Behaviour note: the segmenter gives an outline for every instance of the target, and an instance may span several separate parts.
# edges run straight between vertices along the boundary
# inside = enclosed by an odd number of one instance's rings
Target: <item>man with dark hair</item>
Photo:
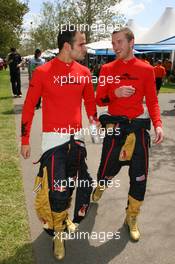
[[[163,134],[162,125],[155,84],[154,70],[152,66],[143,62],[135,57],[133,53],[134,41],[134,36],[132,32],[129,28],[122,28],[121,30],[115,31],[112,35],[112,42],[113,48],[117,56],[117,60],[102,66],[100,76],[110,77],[110,82],[106,81],[105,85],[99,82],[97,89],[96,99],[98,106],[108,106],[108,114],[100,116],[99,120],[106,129],[112,129],[113,133],[107,133],[104,139],[100,166],[98,172],[98,183],[97,187],[94,191],[92,197],[93,201],[98,201],[101,197],[107,185],[120,170],[123,165],[129,165],[130,188],[129,189],[125,223],[126,223],[129,229],[131,239],[135,241],[139,241],[140,235],[137,223],[137,216],[140,212],[140,208],[143,202],[146,189],[148,170],[148,155],[149,137],[150,121],[149,117],[144,115],[143,98],[145,97],[147,106],[151,120],[152,120],[156,135],[155,142],[157,144],[161,143],[163,139]],[[113,82],[111,80],[113,76]]]
[[[16,48],[11,48],[11,52],[9,55],[8,53],[7,62],[9,65],[10,73],[10,77],[12,85],[12,91],[15,97],[19,96],[20,97],[22,96],[21,89],[20,71],[20,68],[22,64],[22,60],[20,54],[16,52]]]
[[[69,43],[71,46],[72,47],[73,47],[74,39],[75,41],[75,36],[77,32],[72,25],[71,27],[70,25],[69,30],[66,24],[65,27],[59,32],[57,40],[58,42],[58,47],[60,51],[63,47],[65,42]],[[83,34],[83,32],[79,32],[82,34]]]
[[[30,157],[30,148],[29,141],[30,129],[34,113],[34,109],[39,97],[42,97],[43,128],[42,139],[42,148],[43,154],[40,160],[41,165],[35,186],[36,196],[35,204],[38,217],[42,220],[45,229],[49,232],[54,230],[55,234],[54,241],[54,255],[58,260],[63,259],[65,255],[64,242],[62,238],[63,232],[65,228],[71,231],[77,229],[74,223],[78,223],[84,218],[89,207],[90,199],[92,188],[91,184],[92,180],[87,170],[87,166],[85,160],[86,156],[86,152],[82,130],[82,114],[81,112],[82,100],[84,100],[86,111],[90,122],[94,122],[96,118],[96,106],[93,87],[90,72],[87,67],[81,65],[75,61],[84,59],[86,52],[85,41],[85,34],[78,31],[66,30],[58,34],[58,41],[59,53],[57,57],[42,66],[37,67],[32,76],[23,109],[22,118],[22,139],[21,154],[25,159]],[[70,206],[71,196],[75,185],[71,183],[78,183],[73,222],[69,219],[67,210]],[[80,185],[80,181],[85,183]]]

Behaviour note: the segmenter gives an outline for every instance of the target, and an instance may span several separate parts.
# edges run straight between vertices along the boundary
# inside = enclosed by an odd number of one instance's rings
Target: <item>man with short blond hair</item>
[[[155,83],[154,70],[152,66],[143,62],[135,57],[133,53],[134,41],[134,34],[130,29],[126,27],[112,33],[112,45],[117,57],[114,61],[102,66],[100,76],[113,76],[113,82],[107,82],[103,85],[99,82],[97,89],[96,99],[98,106],[108,106],[108,114],[100,116],[99,120],[106,129],[110,128],[114,129],[112,134],[106,133],[103,144],[102,155],[97,177],[98,181],[98,186],[94,191],[92,197],[93,201],[98,201],[101,197],[109,181],[120,171],[121,167],[125,165],[129,166],[130,187],[129,188],[125,222],[129,228],[131,240],[138,241],[140,237],[140,233],[138,228],[137,219],[145,195],[148,172],[148,149],[150,142],[150,137],[148,131],[150,128],[150,120],[151,118],[155,131],[155,143],[160,144],[163,139],[163,135],[162,124],[156,91]],[[144,96],[146,99],[146,103],[150,117],[145,116],[143,102]],[[119,129],[120,133],[116,133]]]

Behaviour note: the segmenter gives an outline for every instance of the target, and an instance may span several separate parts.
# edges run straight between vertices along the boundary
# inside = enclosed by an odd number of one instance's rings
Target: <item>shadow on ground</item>
[[[170,110],[165,110],[160,114],[163,116],[173,116],[174,118],[175,114],[175,108]]]
[[[15,115],[23,113],[22,112],[23,104],[18,104],[14,105],[14,108],[10,110],[3,112],[2,113],[2,114],[7,115],[11,115],[15,114]]]
[[[150,162],[154,168],[154,171],[159,170],[161,170],[161,168],[166,168],[166,166],[168,166],[170,171],[172,169],[174,172],[175,156],[175,140],[167,137],[165,137],[164,142],[160,145],[156,145],[151,149]]]
[[[106,264],[116,256],[120,254],[121,251],[123,251],[126,245],[129,240],[127,231],[124,226],[115,232],[119,232],[122,239],[118,239],[114,235],[113,239],[109,240],[105,242],[99,246],[90,245],[88,238],[85,235],[85,239],[78,239],[70,240],[66,241],[66,258],[61,262],[66,264],[70,263],[75,264],[73,263],[88,264],[95,264],[99,263],[102,264]],[[47,264],[54,264],[58,263],[54,258],[52,253],[51,244],[51,239],[47,239],[47,248],[46,246],[45,235],[43,232],[34,243],[34,248],[38,249],[42,246],[43,250],[43,254],[37,261],[38,264],[44,263]],[[93,227],[95,223],[95,219],[97,214],[98,204],[91,204],[90,211],[85,219],[82,223],[80,228],[79,233],[82,232],[91,234]]]
[[[2,96],[1,98],[0,96],[0,101],[5,100],[12,98],[14,97],[12,96]]]
[[[115,231],[120,233],[121,240],[115,234],[111,240],[105,240],[108,242],[101,243],[100,246],[96,246],[90,245],[90,243],[87,236],[85,236],[85,239],[76,239],[66,241],[66,255],[65,259],[61,262],[62,264],[66,263],[75,264],[79,263],[80,264],[95,264],[99,263],[101,264],[105,264],[109,263],[112,259],[121,253],[124,249],[129,240],[128,233],[126,227],[122,226],[119,230]],[[37,256],[37,264],[55,264],[59,262],[54,259],[52,251],[52,238],[50,237],[43,231],[39,236],[33,243],[34,255]],[[86,218],[82,223],[78,233],[83,232],[91,234],[95,222],[95,218],[97,214],[98,204],[91,204],[90,208],[90,212],[88,214]],[[12,261],[17,258],[17,255],[20,255],[24,248],[22,248],[17,251],[15,256],[4,261],[3,264],[7,264],[16,263]],[[42,253],[38,254],[38,251]],[[25,262],[22,263],[25,264]]]
[[[175,100],[170,100],[169,103],[175,103]]]

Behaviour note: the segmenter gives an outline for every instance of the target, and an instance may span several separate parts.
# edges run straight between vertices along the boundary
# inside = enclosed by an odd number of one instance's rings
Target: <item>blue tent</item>
[[[115,55],[114,51],[107,49],[99,49],[95,50],[95,55],[111,55],[115,56]]]
[[[97,49],[92,51],[94,52],[92,54],[97,55],[105,55],[112,56],[116,56],[115,52],[113,50],[107,49]],[[134,50],[134,54],[138,54],[143,53],[136,50]],[[91,53],[91,51],[88,52],[90,55]]]
[[[168,45],[175,45],[175,36],[171,37],[167,39],[161,41],[157,43],[159,44]]]
[[[175,36],[173,36],[169,38],[161,41],[157,43],[153,44],[135,44],[135,48],[136,50],[157,52],[162,52],[164,51],[171,52],[175,50]]]
[[[175,44],[173,45],[167,45],[160,43],[162,44],[135,44],[135,49],[139,51],[144,51],[161,52],[165,51],[170,52],[174,50],[175,50]]]

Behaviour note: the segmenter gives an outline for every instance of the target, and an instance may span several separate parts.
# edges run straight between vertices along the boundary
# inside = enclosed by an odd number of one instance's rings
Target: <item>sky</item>
[[[175,9],[175,0],[122,0],[121,4],[120,5],[120,11],[125,15],[127,19],[134,19],[135,23],[140,26],[140,27],[149,29],[153,24],[157,21],[164,11],[166,7],[174,7]],[[43,0],[29,0],[29,9],[30,9],[29,13],[25,15],[24,20],[24,28],[27,28],[26,29],[30,27],[30,23],[36,15],[37,18],[42,6]],[[50,0],[50,2],[54,2],[54,0]]]

